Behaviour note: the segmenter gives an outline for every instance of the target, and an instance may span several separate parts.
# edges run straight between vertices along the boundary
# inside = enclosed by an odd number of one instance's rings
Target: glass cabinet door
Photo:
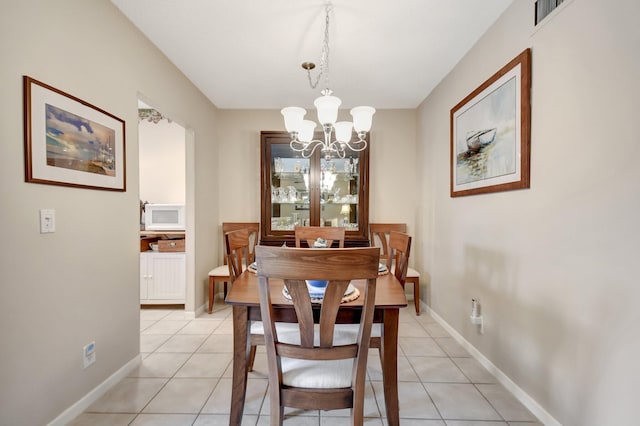
[[[347,150],[345,158],[324,159],[319,149],[309,158],[304,158],[290,147],[290,135],[285,132],[262,132],[261,136],[262,192],[262,204],[261,244],[279,244],[286,243],[293,246],[295,226],[322,226],[345,227],[346,231],[345,246],[368,246],[368,210],[368,197],[365,187],[368,175],[368,151],[356,152]]]

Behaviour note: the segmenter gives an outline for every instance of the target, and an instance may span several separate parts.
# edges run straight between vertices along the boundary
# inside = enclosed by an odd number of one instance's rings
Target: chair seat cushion
[[[229,266],[227,265],[220,265],[210,271],[209,270],[208,276],[225,277],[229,277]],[[243,262],[243,272],[246,268],[246,266]]]
[[[416,270],[410,267],[408,267],[407,270],[407,277],[420,277],[420,273]]]
[[[308,388],[347,388],[351,386],[352,371],[354,362],[353,359],[322,361],[305,360],[282,357],[281,361],[283,376],[283,384],[290,386]]]
[[[229,269],[228,265],[220,265],[210,271],[209,271],[208,275],[211,276],[215,276],[228,277],[229,275]]]

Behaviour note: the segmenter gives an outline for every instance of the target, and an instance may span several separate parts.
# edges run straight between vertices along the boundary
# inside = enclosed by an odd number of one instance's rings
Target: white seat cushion
[[[228,277],[229,275],[229,269],[228,265],[220,265],[222,266],[218,266],[210,271],[209,271],[208,275],[211,276],[223,276]]]
[[[227,265],[220,265],[210,271],[209,270],[208,276],[224,277],[228,277],[229,275],[229,266]],[[243,262],[243,272],[246,268],[246,266]]]
[[[359,324],[337,324],[335,334],[339,334],[343,336],[350,336],[347,338],[352,340],[350,341],[354,343],[357,338],[357,334],[359,330]],[[378,323],[372,323],[371,336],[373,338],[377,337],[381,337],[382,324]]]
[[[290,386],[309,388],[347,388],[351,386],[352,369],[354,363],[353,359],[336,360],[326,361],[318,361],[295,359],[282,357],[281,362],[283,374],[283,384]]]
[[[408,267],[407,272],[407,277],[420,277],[420,273],[416,270],[410,267]]]

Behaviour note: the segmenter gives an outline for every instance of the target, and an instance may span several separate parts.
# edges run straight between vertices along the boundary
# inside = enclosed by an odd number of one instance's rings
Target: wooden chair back
[[[395,276],[404,287],[407,275],[410,251],[411,247],[412,238],[409,234],[394,231],[390,231],[389,240],[390,257],[394,260],[390,263],[395,264],[395,269],[393,272]]]
[[[299,248],[303,247],[302,242],[306,242],[308,247],[312,248],[315,241],[319,238],[325,239],[327,243],[327,247],[332,247],[334,241],[338,241],[338,248],[344,248],[345,232],[345,227],[332,227],[310,226],[308,227],[295,227],[295,247]]]
[[[255,255],[254,251],[255,247],[259,242],[259,236],[260,226],[259,222],[222,222],[222,228],[223,242],[225,242],[224,237],[226,233],[237,230],[242,229],[247,229],[249,234],[249,256],[247,260],[251,263],[255,260]],[[226,247],[223,253],[225,253],[223,261],[227,265]]]
[[[229,274],[232,284],[243,271],[245,267],[251,263],[249,260],[250,250],[249,228],[242,228],[237,230],[228,232],[225,235],[226,258],[229,269]]]
[[[407,227],[405,223],[372,223],[369,225],[370,235],[370,245],[373,246],[380,247],[381,251],[381,262],[385,264],[390,270],[391,268],[393,259],[391,251],[389,248],[390,231],[405,233],[407,232]]]
[[[283,406],[307,409],[323,409],[352,408],[352,424],[362,424],[367,357],[373,317],[376,285],[378,274],[379,248],[319,249],[305,249],[259,246],[255,248],[259,282],[260,304],[268,360],[271,425],[282,425]],[[342,298],[352,279],[366,279],[366,284],[363,295],[363,308],[357,340],[342,345],[334,344],[335,323]],[[336,370],[334,365],[326,361],[345,360],[351,369],[350,387],[326,388],[312,386],[298,387],[292,385],[287,370],[292,358],[308,360],[304,368],[296,367],[296,376],[313,373]],[[270,288],[273,279],[283,279],[294,306],[299,326],[299,343],[293,342],[289,339],[280,340],[276,330]],[[321,306],[318,327],[314,323],[313,307],[305,279],[329,280]]]

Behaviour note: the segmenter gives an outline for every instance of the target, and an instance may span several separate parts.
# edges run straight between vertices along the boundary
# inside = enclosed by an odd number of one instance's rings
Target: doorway
[[[193,269],[188,266],[190,261],[189,248],[185,243],[188,229],[157,229],[149,225],[150,205],[162,205],[185,206],[174,210],[188,217],[187,172],[187,129],[145,101],[138,101],[139,193],[141,209],[140,221],[141,237],[140,260],[140,304],[149,307],[164,307],[168,305],[182,305],[187,312],[189,289],[188,271]]]

